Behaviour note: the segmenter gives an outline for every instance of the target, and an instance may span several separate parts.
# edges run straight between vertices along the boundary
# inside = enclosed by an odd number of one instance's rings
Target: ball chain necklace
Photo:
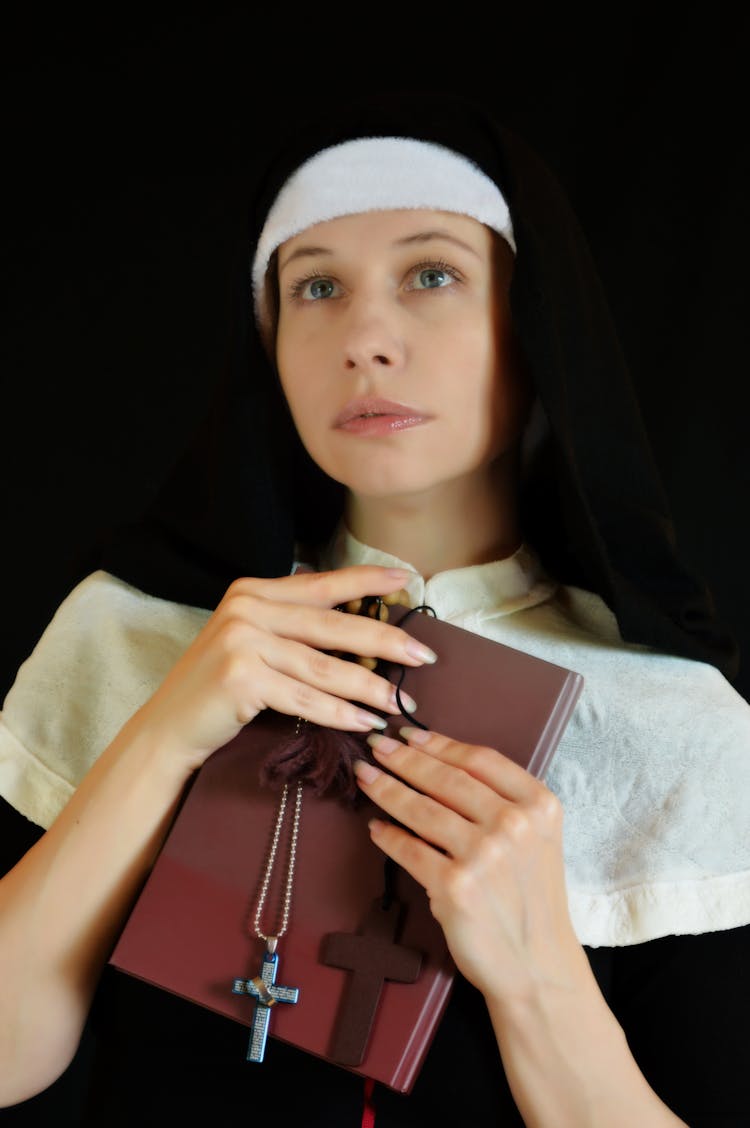
[[[277,943],[287,930],[291,906],[304,783],[297,781],[295,803],[290,835],[286,878],[280,924],[273,934],[264,934],[261,922],[275,863],[280,838],[285,820],[289,790],[289,784],[284,784],[278,807],[272,840],[268,855],[253,922],[254,935],[267,944],[259,974],[250,979],[236,978],[232,990],[235,994],[248,995],[256,999],[247,1054],[247,1061],[263,1062],[266,1045],[271,1008],[278,1002],[296,1004],[299,997],[299,988],[276,984],[278,965]],[[297,732],[302,723],[298,717]]]
[[[253,933],[267,945],[259,972],[254,978],[235,978],[232,989],[233,994],[252,997],[255,1001],[246,1061],[263,1062],[267,1040],[271,1008],[278,1003],[296,1004],[299,998],[300,988],[275,983],[278,970],[277,944],[288,928],[291,908],[304,786],[301,779],[294,784],[284,783],[278,806],[272,839],[267,857],[253,921]],[[266,934],[262,928],[262,917],[269,891],[287,811],[290,787],[296,787],[295,802],[289,839],[286,878],[279,927],[272,933]],[[352,613],[369,615],[387,622],[390,604],[409,605],[407,592],[402,589],[391,596],[352,601],[339,609]],[[377,663],[372,659],[360,656],[354,659],[371,670]],[[294,737],[300,736],[301,726],[307,723],[302,717],[298,717]],[[409,718],[401,703],[398,685],[395,696],[405,717]],[[424,725],[409,717],[412,724]]]

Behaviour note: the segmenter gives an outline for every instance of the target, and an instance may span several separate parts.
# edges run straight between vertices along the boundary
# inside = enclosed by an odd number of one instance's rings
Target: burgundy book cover
[[[276,817],[279,792],[259,786],[259,764],[273,743],[294,731],[295,718],[263,712],[232,741],[213,755],[196,774],[109,961],[117,968],[251,1027],[255,1005],[253,998],[232,993],[235,980],[259,976],[265,945],[253,935],[253,916]],[[336,1057],[334,1035],[354,972],[320,962],[332,949],[332,934],[361,932],[372,906],[384,893],[385,857],[370,841],[367,820],[375,810],[367,801],[356,808],[313,796],[307,788],[303,798],[289,928],[278,944],[278,984],[300,989],[296,1004],[270,1007],[268,1034],[403,1092],[410,1092],[448,1001],[455,968],[423,889],[401,870],[395,876],[395,894],[404,909],[395,942],[410,954],[418,953],[419,974],[413,982],[384,981],[362,1059],[356,1065]],[[437,619],[424,612],[412,613],[403,628],[436,650],[438,662],[421,668],[385,666],[385,674],[418,702],[416,721],[463,741],[496,747],[542,779],[582,689],[582,675]],[[266,933],[276,926],[287,855],[282,841],[263,919]],[[389,718],[389,735],[409,721]],[[290,824],[295,790],[290,789],[286,824]],[[406,612],[397,607],[390,618],[396,624]]]

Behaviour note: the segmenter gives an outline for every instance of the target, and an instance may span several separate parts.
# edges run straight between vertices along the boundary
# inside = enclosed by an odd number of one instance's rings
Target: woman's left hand
[[[399,824],[377,819],[371,825],[372,841],[425,888],[433,915],[441,925],[458,970],[496,1006],[526,1000],[548,987],[574,990],[591,976],[588,960],[574,932],[568,909],[562,846],[563,811],[559,800],[544,784],[496,749],[458,742],[442,734],[410,728],[400,730],[407,744],[377,734],[369,738],[376,759],[388,770],[383,773],[360,762],[357,779],[364,793]]]

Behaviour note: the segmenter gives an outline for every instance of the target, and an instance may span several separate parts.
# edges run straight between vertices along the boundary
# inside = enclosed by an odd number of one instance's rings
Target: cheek
[[[450,389],[456,407],[456,419],[463,417],[465,427],[474,424],[476,437],[481,441],[500,442],[504,445],[516,438],[525,417],[526,394],[512,332],[509,321],[497,319],[485,309],[473,321],[464,323],[462,334],[455,334],[452,343],[446,343],[446,348],[452,348],[453,370],[458,376]]]
[[[276,338],[275,355],[276,364],[284,390],[294,382],[294,375],[299,367],[299,357],[301,353],[301,343],[298,339],[298,334],[286,327],[286,323],[282,316],[279,321]]]
[[[289,409],[297,429],[303,438],[306,431],[315,421],[316,417],[319,413],[314,410],[316,396],[309,381],[295,377],[284,376],[284,370],[280,369],[280,382]]]
[[[282,389],[293,417],[298,426],[309,416],[309,406],[316,394],[316,369],[314,353],[297,334],[288,331],[282,332],[280,325],[276,347],[276,365]]]
[[[501,359],[498,354],[496,339],[483,316],[465,320],[460,330],[444,341],[439,355],[444,358],[450,357],[451,393],[457,404],[464,406],[464,410],[472,407],[479,417],[486,418],[494,413],[494,408],[499,399],[501,376]]]

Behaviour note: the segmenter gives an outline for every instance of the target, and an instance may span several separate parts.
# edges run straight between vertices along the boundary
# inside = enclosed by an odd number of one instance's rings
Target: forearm
[[[685,1123],[671,1112],[646,1081],[630,1051],[624,1033],[592,977],[575,988],[555,987],[508,1004],[488,1004],[510,1088],[527,1128],[630,1128],[672,1128]]]
[[[4,974],[0,982],[0,1105],[17,1102],[45,1088],[65,1069],[76,1050],[102,967],[167,831],[189,774],[180,765],[179,757],[166,755],[145,734],[127,725],[80,784],[54,824],[0,884],[0,949]]]

